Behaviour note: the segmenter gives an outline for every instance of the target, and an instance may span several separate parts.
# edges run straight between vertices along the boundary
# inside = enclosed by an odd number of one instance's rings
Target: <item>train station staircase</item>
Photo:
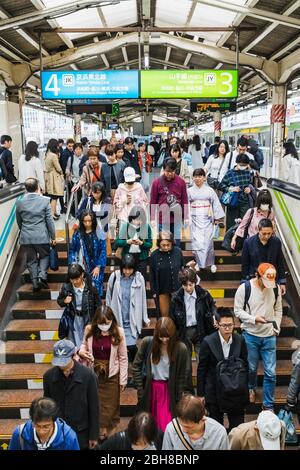
[[[42,395],[42,377],[45,371],[51,367],[52,349],[54,342],[58,339],[57,332],[59,320],[62,312],[56,301],[61,284],[65,281],[67,270],[67,252],[65,243],[58,243],[60,266],[58,271],[49,271],[48,281],[50,290],[42,290],[38,293],[33,294],[28,272],[23,273],[21,286],[17,292],[17,300],[11,310],[11,318],[5,328],[4,335],[4,340],[1,344],[0,355],[0,450],[6,450],[14,427],[29,418],[29,407],[32,400]],[[210,291],[218,306],[233,307],[235,292],[239,285],[241,276],[241,257],[232,255],[221,249],[221,240],[215,240],[217,273],[213,274],[208,269],[201,272],[201,285]],[[276,412],[284,405],[292,366],[290,358],[299,343],[295,336],[296,326],[292,318],[288,316],[288,305],[284,300],[284,313],[280,336],[277,343],[277,361]],[[134,413],[137,400],[136,390],[132,387],[128,387],[121,395],[121,417],[120,429],[124,429],[130,417]],[[262,392],[261,388],[263,372],[261,366],[258,371],[259,381],[259,386],[256,403],[248,406],[246,420],[255,419],[262,407]],[[147,284],[147,294],[148,312],[151,319],[150,327],[143,329],[142,336],[152,335],[156,320],[155,304],[150,292],[149,278]],[[191,245],[189,241],[182,241],[182,247],[185,261],[192,259]],[[105,284],[114,267],[112,258],[108,257],[108,265],[105,270]],[[193,364],[193,377],[196,382],[196,363],[194,359]],[[299,433],[300,426],[296,415],[294,415],[294,422]],[[236,320],[236,328],[239,329],[239,322]]]

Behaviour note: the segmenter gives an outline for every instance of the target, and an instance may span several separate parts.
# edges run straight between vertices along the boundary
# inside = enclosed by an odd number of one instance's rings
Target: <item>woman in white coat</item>
[[[120,269],[112,273],[108,281],[106,296],[106,305],[112,309],[117,319],[118,323],[124,330],[129,362],[133,362],[137,349],[136,345],[138,337],[141,333],[143,324],[148,325],[150,323],[147,312],[147,305],[145,283],[144,278],[140,272],[136,271],[136,264],[135,257],[131,254],[126,254],[122,259]]]
[[[194,135],[193,138],[192,144],[189,145],[188,149],[188,153],[192,155],[192,163],[193,169],[201,168],[204,165],[202,156],[200,139],[199,135]]]
[[[41,191],[45,193],[45,185],[43,167],[42,163],[39,157],[38,147],[37,143],[33,141],[29,141],[26,146],[24,155],[23,153],[19,159],[18,165],[19,177],[19,183],[24,183],[27,178],[33,178],[37,179]]]
[[[300,186],[300,164],[297,149],[296,151],[295,145],[291,142],[287,142],[283,144],[284,150],[284,155],[281,161],[281,176],[284,181],[295,184]]]

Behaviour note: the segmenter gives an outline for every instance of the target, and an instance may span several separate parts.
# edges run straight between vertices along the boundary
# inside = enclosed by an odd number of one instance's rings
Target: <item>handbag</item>
[[[231,242],[236,230],[239,226],[239,224],[238,223],[230,227],[227,231],[224,236],[224,239],[221,246],[222,246],[223,249],[232,253],[236,251],[231,248]]]
[[[288,444],[297,444],[298,442],[295,425],[294,425],[292,412],[284,409],[281,409],[278,414],[278,418],[282,421],[284,422],[286,430],[285,439],[285,443]]]
[[[70,328],[71,328],[73,322],[71,317],[69,305],[64,310],[62,316],[61,316],[58,328],[58,335],[59,339],[63,339],[68,337]]]
[[[220,201],[223,205],[231,207],[237,207],[238,203],[238,192],[232,192],[228,191],[223,193],[220,199]]]
[[[55,246],[51,246],[50,249],[49,262],[49,266],[51,270],[56,271],[59,269],[59,262],[57,249]]]
[[[243,237],[237,236],[236,241],[236,246],[235,251],[238,251],[242,250],[244,242],[248,237],[248,232],[250,224],[251,224],[254,213],[254,208],[252,208],[251,211],[249,219],[245,227]]]

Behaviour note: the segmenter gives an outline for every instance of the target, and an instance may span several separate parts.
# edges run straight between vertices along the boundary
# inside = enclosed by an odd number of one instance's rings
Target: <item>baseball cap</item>
[[[258,416],[256,423],[257,428],[258,428],[263,449],[266,450],[280,450],[280,437],[282,428],[280,419],[271,411],[267,410],[263,410]]]
[[[275,288],[276,286],[276,270],[275,268],[272,264],[268,263],[262,263],[258,266],[257,271],[261,277],[263,283],[266,289],[267,288]]]
[[[52,363],[54,366],[58,366],[63,367],[69,364],[71,357],[74,355],[76,348],[72,341],[65,339],[58,341],[54,344],[53,351],[53,358]]]
[[[125,182],[135,182],[136,180],[136,175],[134,169],[131,167],[126,167],[124,171],[124,178]]]

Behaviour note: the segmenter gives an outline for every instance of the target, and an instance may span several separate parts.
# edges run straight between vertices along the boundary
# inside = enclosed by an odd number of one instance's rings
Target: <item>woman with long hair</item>
[[[182,153],[181,148],[179,144],[175,144],[170,147],[170,158],[174,158],[176,161],[176,167],[175,174],[179,176],[185,181],[187,185],[190,183],[190,173],[187,162],[186,161],[182,159]],[[162,167],[161,174],[162,175],[164,174],[164,170]]]
[[[103,291],[104,272],[106,264],[106,240],[97,236],[97,223],[95,213],[86,209],[80,214],[79,221],[79,228],[73,234],[69,252],[69,263],[77,262],[83,266],[86,272],[92,276],[92,281],[97,290],[101,299]]]
[[[211,155],[209,157],[204,167],[204,169],[207,175],[207,181],[209,185],[214,189],[218,189],[218,183],[221,182],[221,171],[225,161],[225,157],[229,151],[229,146],[227,140],[221,140],[216,146],[215,152]]]
[[[57,139],[50,139],[47,146],[44,163],[45,190],[46,194],[50,197],[51,201],[51,207],[52,215],[54,220],[58,220],[59,216],[56,212],[57,204],[57,199],[63,198],[64,194],[64,186],[65,182],[63,172],[59,162],[59,145]]]
[[[86,274],[82,266],[74,263],[69,266],[68,269],[67,280],[61,287],[57,301],[58,305],[64,309],[63,317],[59,325],[59,338],[61,339],[66,338],[70,340],[79,348],[83,339],[84,330],[87,324],[91,322],[97,308],[100,304],[100,299],[97,290],[91,283],[90,276]]]
[[[81,213],[85,210],[89,210],[95,213],[96,218],[97,222],[97,227],[96,231],[98,238],[102,238],[105,239],[107,234],[108,228],[108,219],[110,207],[110,198],[107,198],[106,193],[105,187],[103,182],[96,182],[92,184],[91,195],[84,198],[79,206],[77,214],[77,218],[79,218]]]
[[[267,218],[272,221],[275,229],[275,217],[273,208],[272,196],[268,189],[263,189],[259,191],[259,192],[255,202],[255,207],[247,211],[236,230],[231,242],[231,248],[237,251],[242,248],[236,246],[237,242],[237,237],[243,238],[245,235],[245,230],[247,227],[247,238],[255,235],[259,232],[258,225],[261,220]]]
[[[284,181],[296,184],[300,187],[300,165],[298,153],[296,148],[293,142],[289,141],[283,144],[284,152],[283,157],[281,160],[281,164],[282,178]]]
[[[27,178],[34,178],[38,180],[39,186],[41,191],[45,193],[45,184],[43,168],[42,163],[39,157],[38,144],[33,141],[29,141],[26,146],[25,150],[25,154],[22,154],[18,162],[19,178],[18,178],[20,183],[24,183]]]
[[[100,439],[103,440],[107,438],[109,432],[119,424],[120,418],[120,392],[123,392],[126,388],[128,376],[128,363],[124,331],[119,326],[115,316],[110,307],[101,305],[97,310],[92,320],[92,323],[85,328],[84,340],[79,351],[79,355],[88,366],[93,367],[95,372],[98,377],[99,387],[100,419]]]
[[[153,337],[147,337],[143,339],[134,361],[132,370],[134,383],[137,389],[138,397],[138,409],[146,411],[150,411],[156,420],[158,428],[164,431],[167,425],[176,415],[176,404],[180,399],[185,389],[186,383],[186,366],[189,359],[189,355],[185,344],[177,339],[176,328],[173,321],[167,317],[163,317],[158,320],[156,324]]]
[[[199,135],[194,135],[193,138],[192,142],[189,146],[188,149],[188,153],[192,155],[192,159],[193,165],[192,165],[194,169],[199,168],[203,166],[203,160],[201,150],[201,146],[200,139]]]
[[[141,273],[137,269],[136,260],[133,254],[127,253],[122,257],[120,269],[115,271],[110,275],[107,286],[106,297],[106,304],[112,308],[116,316],[119,325],[124,329],[129,361],[132,362],[137,350],[136,346],[138,338],[141,333],[143,324],[148,326],[149,320],[147,310],[147,303],[146,296],[145,281]]]

